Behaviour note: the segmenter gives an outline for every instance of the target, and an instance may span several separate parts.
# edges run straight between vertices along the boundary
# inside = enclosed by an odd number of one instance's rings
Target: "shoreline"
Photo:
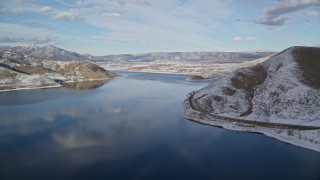
[[[63,86],[61,85],[54,85],[52,86],[46,86],[30,87],[24,87],[20,88],[8,89],[0,90],[0,93],[4,92],[8,92],[21,90],[25,90],[40,89],[44,89],[59,88]]]
[[[0,90],[0,93],[5,92],[9,92],[23,90],[41,89],[48,89],[55,88],[59,88],[63,87],[63,84],[66,83],[74,83],[81,82],[94,81],[107,80],[111,80],[118,77],[117,75],[116,77],[112,78],[104,78],[92,79],[76,81],[66,81],[61,84],[57,85],[47,86],[37,86],[31,87],[33,86],[27,87],[16,88]]]
[[[207,78],[196,80],[194,80],[188,79],[192,76],[197,75],[201,75],[201,73],[182,73],[174,72],[158,71],[136,71],[132,70],[118,69],[110,69],[113,71],[123,71],[127,72],[142,73],[146,73],[163,74],[180,75],[185,75],[190,76],[185,79],[187,81],[193,82],[210,81],[215,80],[219,78],[221,77],[213,78]]]
[[[112,68],[108,68],[108,70],[115,71],[123,71],[130,72],[145,73],[149,73],[164,74],[173,74],[177,75],[175,74],[182,75],[190,75],[190,76],[194,75],[198,75],[200,73],[182,73],[176,72],[160,71],[138,71],[132,70],[122,69]],[[104,66],[103,68],[105,69]]]
[[[111,80],[119,77],[122,75],[117,75],[116,77],[110,78],[106,78],[88,79],[84,80],[70,81],[65,81],[59,85],[47,86],[39,86],[31,87],[33,86],[28,87],[16,88],[0,90],[0,93],[4,92],[8,92],[22,90],[39,89],[46,89],[55,88],[59,88],[63,87],[63,84],[66,83],[74,83],[81,82],[92,81],[107,80]],[[112,71],[124,71],[128,72],[145,73],[163,74],[181,75],[193,75],[195,74],[179,73],[172,72],[168,72],[160,71],[162,72],[156,71],[135,71],[120,69],[112,69]],[[191,81],[189,80],[185,79],[188,81]]]
[[[263,123],[254,121],[250,122],[239,119],[232,118],[226,117],[214,116],[201,112],[194,108],[191,99],[192,95],[189,94],[186,100],[184,100],[183,105],[184,111],[183,116],[187,119],[199,123],[206,125],[223,128],[229,130],[253,133],[260,133],[265,135],[276,139],[286,143],[320,152],[320,126],[310,126],[296,125],[276,123]]]
[[[111,80],[116,78],[120,76],[118,74],[116,77],[112,78],[104,78],[90,79],[85,80],[71,81],[65,81],[61,84],[66,83],[74,83],[81,82],[94,81],[107,80]]]
[[[252,133],[258,133],[278,140],[284,143],[287,143],[296,146],[320,152],[320,145],[318,141],[317,144],[311,144],[310,145],[311,141],[315,143],[314,139],[319,139],[319,137],[312,139],[308,139],[308,137],[306,136],[300,139],[300,137],[295,137],[295,134],[308,134],[308,133],[319,134],[320,130],[319,129],[315,130],[301,130],[286,128],[270,128],[255,126],[249,126],[245,124],[237,123],[229,123],[229,124],[217,121],[209,120],[204,120],[184,115],[185,118],[191,121],[205,125],[221,128],[228,130],[243,132]],[[291,132],[294,135],[287,135]]]

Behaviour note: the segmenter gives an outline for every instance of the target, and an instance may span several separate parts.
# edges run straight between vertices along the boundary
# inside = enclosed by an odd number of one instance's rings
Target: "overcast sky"
[[[0,0],[0,45],[29,45],[33,44],[42,46],[51,44],[65,49],[81,53],[88,53],[95,55],[168,51],[237,51],[270,50],[280,51],[293,45],[320,46],[320,0],[66,0]]]

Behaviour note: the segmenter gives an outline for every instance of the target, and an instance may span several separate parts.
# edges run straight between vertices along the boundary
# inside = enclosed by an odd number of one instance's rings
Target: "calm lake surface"
[[[13,92],[0,93],[0,179],[111,179],[254,179],[320,179],[320,153],[315,151],[297,147],[260,134],[232,131],[196,123],[182,117],[182,102],[188,93],[206,86],[209,82],[187,82],[185,75],[168,75],[161,74],[118,72],[123,76],[107,82],[87,85],[72,85],[66,88],[35,90],[25,90]]]

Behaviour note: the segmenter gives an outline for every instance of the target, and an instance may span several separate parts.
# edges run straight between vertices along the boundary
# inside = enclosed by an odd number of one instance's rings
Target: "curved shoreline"
[[[272,128],[263,127],[255,126],[249,126],[244,124],[234,123],[236,124],[230,123],[224,123],[217,121],[207,120],[203,120],[184,115],[185,118],[192,121],[205,125],[217,127],[222,128],[229,130],[245,132],[252,133],[256,133],[263,134],[269,137],[274,138],[283,142],[297,146],[313,150],[319,152],[320,152],[320,146],[319,135],[315,138],[309,138],[305,136],[301,139],[298,137],[292,136],[292,138],[291,138],[285,135],[290,133],[299,134],[308,133],[308,132],[316,134],[320,134],[320,130],[319,129],[313,130],[301,130],[286,128],[280,128],[278,129],[274,127]],[[283,134],[279,134],[279,132],[283,132]],[[314,140],[314,139],[318,139],[319,140]]]
[[[249,121],[233,118],[225,117],[209,114],[204,113],[199,111],[193,106],[191,98],[195,95],[193,93],[188,95],[187,99],[183,103],[184,112],[183,115],[186,119],[199,123],[212,126],[218,127],[230,130],[247,132],[256,133],[260,133],[287,143],[301,147],[306,148],[320,152],[320,127],[316,126],[307,126],[286,124]]]

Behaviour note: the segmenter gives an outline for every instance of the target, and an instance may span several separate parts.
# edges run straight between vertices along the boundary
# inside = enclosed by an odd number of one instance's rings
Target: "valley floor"
[[[221,63],[205,62],[197,63],[173,61],[169,62],[162,61],[142,62],[120,61],[111,61],[97,62],[97,64],[105,69],[110,70],[122,70],[134,72],[150,72],[154,73],[177,74],[186,74],[192,76],[197,75],[203,79],[212,79],[220,77],[224,75],[237,69],[246,67],[254,65],[262,62],[271,57],[271,55],[269,56],[263,57],[255,60],[236,63]]]

